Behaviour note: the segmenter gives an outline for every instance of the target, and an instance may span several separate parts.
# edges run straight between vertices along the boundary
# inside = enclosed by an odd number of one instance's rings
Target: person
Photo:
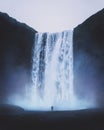
[[[52,105],[51,107],[51,111],[53,111],[54,107]]]

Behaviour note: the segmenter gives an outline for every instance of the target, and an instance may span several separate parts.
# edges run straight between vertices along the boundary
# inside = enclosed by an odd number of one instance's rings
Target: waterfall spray
[[[63,107],[68,108],[72,108],[75,101],[75,97],[73,83],[73,31],[63,31],[65,32],[57,33],[37,33],[35,36],[35,42],[33,52],[33,58],[32,75],[32,79],[33,83],[31,97],[32,104],[34,104],[37,106],[45,107],[48,108],[51,106],[53,106],[59,109]]]
[[[17,95],[19,94],[10,97],[10,102],[13,104],[21,106],[26,109],[31,110],[53,110],[54,107],[54,110],[74,110],[90,108],[94,106],[94,102],[90,101],[90,102],[87,100],[83,98],[78,98],[75,93],[75,87],[73,83],[74,79],[73,69],[73,31],[64,31],[60,33],[36,33],[35,35],[34,46],[32,52],[32,69],[31,71],[32,85],[28,86],[27,84],[25,91],[24,89],[25,97],[21,99],[21,97]]]

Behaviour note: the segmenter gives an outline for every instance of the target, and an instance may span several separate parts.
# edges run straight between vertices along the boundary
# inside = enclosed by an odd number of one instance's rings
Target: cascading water
[[[35,42],[33,50],[33,58],[32,75],[32,79],[33,83],[31,92],[30,96],[31,100],[31,104],[38,108],[39,107],[48,109],[52,106],[54,106],[55,109],[60,109],[65,108],[63,109],[73,108],[75,105],[75,101],[76,99],[74,94],[73,81],[73,31],[63,31],[65,32],[57,33],[36,33],[35,36]]]
[[[24,92],[25,96],[23,97],[19,96],[18,93],[13,95],[8,99],[10,104],[11,103],[22,107],[25,109],[32,110],[51,110],[51,108],[55,110],[74,110],[90,108],[94,106],[95,105],[94,101],[90,98],[90,102],[83,97],[84,98],[77,98],[74,92],[73,82],[74,78],[73,71],[73,31],[63,31],[65,32],[57,33],[36,33],[35,36],[35,40],[33,49],[32,64],[31,79],[32,77],[32,85],[28,86],[28,84],[25,88]]]

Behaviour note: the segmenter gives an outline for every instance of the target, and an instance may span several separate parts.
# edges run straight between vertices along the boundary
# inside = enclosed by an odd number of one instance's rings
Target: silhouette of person
[[[53,111],[54,107],[52,105],[51,107],[51,111]]]

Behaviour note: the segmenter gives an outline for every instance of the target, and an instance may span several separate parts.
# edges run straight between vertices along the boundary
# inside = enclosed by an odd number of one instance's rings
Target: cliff
[[[32,58],[31,60],[32,54],[32,49],[34,41],[34,35],[36,31],[30,27],[23,23],[21,23],[10,17],[7,14],[3,13],[0,12],[0,101],[5,100],[4,97],[6,98],[10,93],[14,93],[14,94],[19,92],[22,96],[23,95],[22,88],[27,85],[30,81],[30,74],[31,64]],[[21,88],[21,92],[20,93],[20,88]]]
[[[97,105],[101,105],[100,106],[104,105],[104,52],[104,9],[93,15],[81,24],[74,28],[74,34],[73,38],[74,46],[74,83],[75,91],[78,97],[82,99],[85,98],[89,100],[96,100]],[[24,87],[30,84],[31,83],[32,51],[33,46],[34,42],[34,36],[37,31],[36,31],[30,27],[23,23],[21,23],[10,17],[6,14],[4,13],[0,13],[0,102],[5,101],[9,94],[18,93],[23,96],[25,92],[24,91]]]
[[[79,98],[81,94],[83,98],[84,96],[90,100],[92,100],[95,98],[97,102],[97,104],[102,105],[104,105],[104,65],[104,9],[102,9],[102,10],[93,15],[81,24],[74,29],[74,37],[73,35],[74,45],[74,83],[76,92],[79,96]]]

